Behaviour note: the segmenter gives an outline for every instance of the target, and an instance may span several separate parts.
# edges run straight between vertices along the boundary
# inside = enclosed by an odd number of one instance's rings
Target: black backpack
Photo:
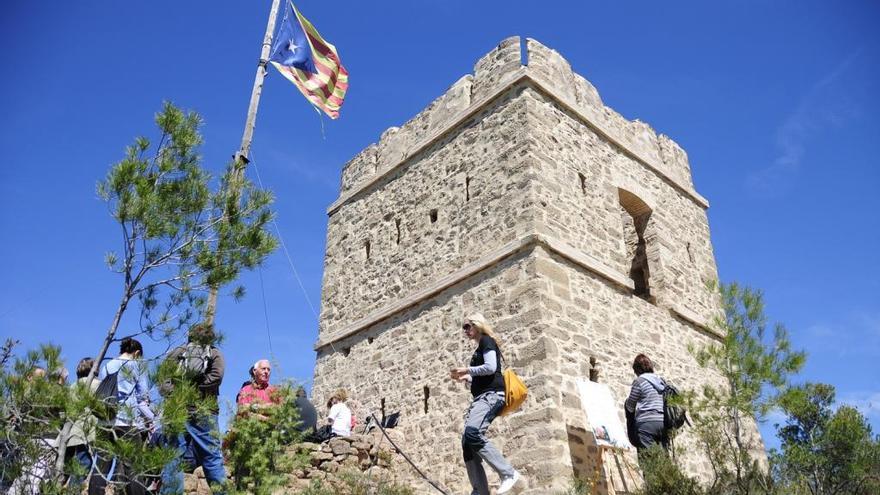
[[[686,409],[682,406],[675,403],[680,395],[676,387],[664,381],[665,387],[661,390],[651,381],[647,380],[663,398],[664,430],[675,430],[680,428],[685,424],[691,425],[687,415]]]
[[[95,391],[95,396],[104,406],[94,413],[100,419],[108,421],[115,419],[117,414],[118,400],[118,376],[119,371],[108,374],[102,379]]]

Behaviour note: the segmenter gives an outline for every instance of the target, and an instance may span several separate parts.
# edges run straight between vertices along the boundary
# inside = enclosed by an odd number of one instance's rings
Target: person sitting
[[[347,437],[351,435],[352,422],[352,412],[346,404],[347,392],[343,389],[338,389],[328,401],[329,411],[327,419],[332,431],[332,436],[342,436]]]
[[[318,412],[314,406],[308,399],[304,388],[300,386],[296,391],[296,395],[295,404],[299,413],[301,423],[297,429],[301,432],[307,435],[314,433],[317,427]]]

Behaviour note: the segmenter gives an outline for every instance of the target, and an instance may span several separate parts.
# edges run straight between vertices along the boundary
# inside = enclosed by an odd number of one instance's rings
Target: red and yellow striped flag
[[[274,44],[270,61],[278,71],[297,86],[302,93],[311,103],[334,119],[338,117],[340,108],[343,103],[348,86],[348,73],[342,65],[335,47],[323,39],[311,23],[301,15],[292,3],[288,1],[288,5]]]

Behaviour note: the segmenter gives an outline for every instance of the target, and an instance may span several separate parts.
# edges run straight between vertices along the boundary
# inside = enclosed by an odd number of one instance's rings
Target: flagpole
[[[267,68],[277,16],[281,0],[273,0],[261,49],[260,57],[253,86],[244,130],[240,147],[234,156],[234,166],[228,186],[227,194],[237,195],[241,186],[245,168],[249,161],[249,156],[258,107],[264,80],[267,72]],[[205,315],[206,323],[212,324],[215,316],[218,290],[219,286],[211,285]]]

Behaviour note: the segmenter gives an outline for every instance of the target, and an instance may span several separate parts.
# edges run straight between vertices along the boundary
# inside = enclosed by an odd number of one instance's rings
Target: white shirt
[[[332,420],[332,432],[339,436],[351,436],[351,420],[352,414],[350,409],[343,403],[337,403],[332,406],[328,415],[328,419]]]

